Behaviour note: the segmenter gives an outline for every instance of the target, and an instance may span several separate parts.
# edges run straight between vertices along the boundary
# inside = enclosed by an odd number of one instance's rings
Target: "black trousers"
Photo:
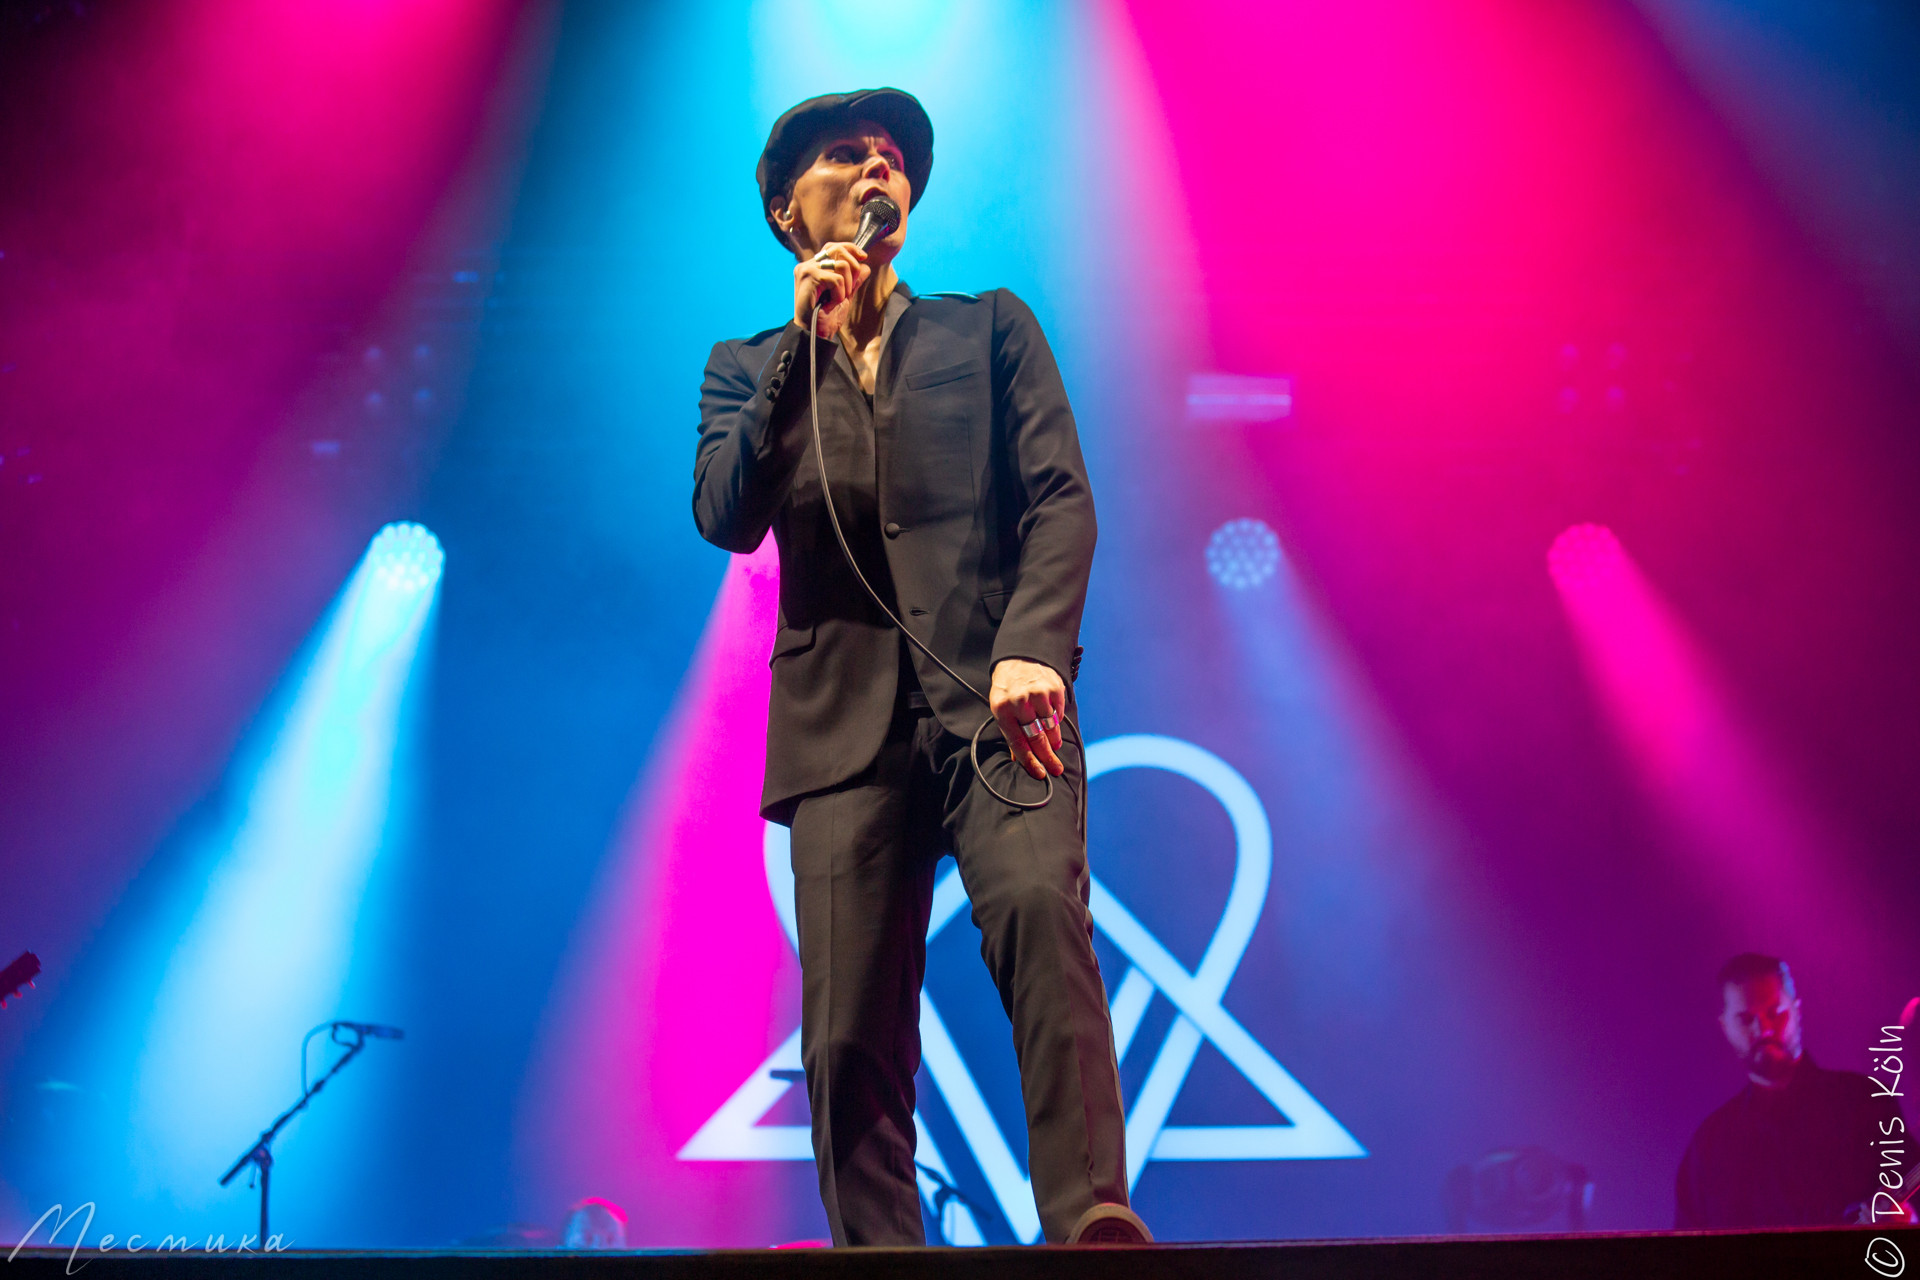
[[[1096,1202],[1127,1203],[1124,1114],[1105,990],[1092,947],[1088,872],[1074,794],[1085,789],[1084,763],[1070,742],[1061,758],[1071,766],[1046,808],[1021,812],[992,799],[973,774],[966,741],[946,731],[932,714],[901,708],[874,763],[846,784],[799,800],[793,817],[791,842],[803,987],[802,1046],[822,1198],[835,1245],[911,1245],[925,1243],[915,1176],[914,1077],[920,1061],[919,1004],[936,862],[953,853],[982,937],[982,953],[1012,1024],[1029,1135],[1029,1170],[1045,1239],[1061,1242],[1080,1215]],[[1003,794],[1038,797],[1040,785],[1010,765],[1002,745],[991,776]]]

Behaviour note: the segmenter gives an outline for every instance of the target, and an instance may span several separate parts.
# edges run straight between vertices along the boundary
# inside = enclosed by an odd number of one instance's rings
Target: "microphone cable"
[[[818,284],[807,335],[810,371],[809,397],[812,437],[824,502],[834,534],[850,568],[876,606],[910,642],[948,676],[988,708],[988,715],[970,739],[970,760],[977,778],[990,795],[1000,802],[1018,810],[1031,811],[1043,808],[1053,799],[1053,776],[1045,776],[1046,792],[1039,801],[1022,801],[1003,794],[993,786],[982,768],[979,753],[981,736],[989,725],[998,725],[989,699],[908,629],[875,589],[858,564],[839,521],[829,483],[819,419],[818,330],[822,304]],[[1059,721],[1070,732],[1080,756],[1084,773],[1086,758],[1084,740],[1067,707],[1063,706]],[[1067,784],[1076,797],[1076,816],[1083,839],[1086,831],[1086,797],[1084,788]],[[1009,744],[1009,761],[1014,758]]]

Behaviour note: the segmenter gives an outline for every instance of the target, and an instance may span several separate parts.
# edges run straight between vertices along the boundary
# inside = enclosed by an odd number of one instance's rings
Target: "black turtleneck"
[[[1875,1083],[1859,1073],[1825,1070],[1804,1054],[1786,1086],[1767,1089],[1752,1083],[1703,1121],[1687,1148],[1676,1177],[1676,1229],[1711,1229],[1840,1224],[1851,1206],[1867,1201],[1878,1190],[1884,1152],[1894,1154],[1901,1169],[1913,1165],[1920,1146],[1908,1132],[1897,1099],[1874,1096]]]

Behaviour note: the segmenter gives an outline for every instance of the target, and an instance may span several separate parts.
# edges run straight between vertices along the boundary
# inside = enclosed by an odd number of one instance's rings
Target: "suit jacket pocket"
[[[983,594],[981,600],[988,619],[996,626],[1002,621],[1011,595],[1011,591],[997,591]]]
[[[978,502],[974,433],[979,432],[983,463],[986,434],[992,418],[985,361],[976,356],[958,363],[909,375],[897,403],[895,431],[882,465],[887,507],[912,514],[912,524],[924,526],[942,520],[973,515]]]
[[[814,627],[782,627],[778,629],[769,659],[769,665],[780,658],[812,648],[815,638]]]
[[[905,385],[909,390],[921,390],[937,386],[985,371],[985,363],[976,357],[957,364],[919,372],[906,376]]]

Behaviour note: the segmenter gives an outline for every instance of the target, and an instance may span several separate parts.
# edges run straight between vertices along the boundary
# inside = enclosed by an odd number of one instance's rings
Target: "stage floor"
[[[1908,1254],[1920,1258],[1920,1231],[1855,1229],[1723,1233],[1444,1238],[1350,1241],[1166,1245],[1149,1248],[1023,1248],[582,1253],[419,1251],[290,1251],[268,1255],[84,1251],[73,1261],[97,1277],[137,1269],[142,1275],[228,1275],[239,1265],[258,1275],[366,1280],[577,1280],[588,1277],[640,1277],[644,1280],[865,1280],[908,1275],[919,1280],[1073,1280],[1123,1276],[1131,1280],[1254,1280],[1450,1280],[1458,1277],[1555,1280],[1699,1280],[1703,1277],[1787,1278],[1900,1276]],[[8,1271],[23,1280],[69,1274],[67,1249],[21,1249]]]

